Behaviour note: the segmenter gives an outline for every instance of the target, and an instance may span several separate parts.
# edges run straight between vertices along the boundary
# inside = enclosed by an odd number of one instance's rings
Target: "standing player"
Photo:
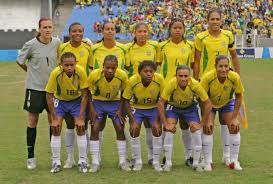
[[[127,85],[123,94],[123,98],[126,99],[126,107],[130,120],[130,135],[132,158],[134,160],[133,171],[140,171],[142,168],[141,147],[139,133],[140,135],[141,123],[145,120],[149,122],[152,128],[152,132],[153,136],[152,141],[153,146],[152,155],[154,169],[157,171],[162,171],[160,163],[160,156],[162,144],[162,136],[161,138],[162,128],[159,119],[158,111],[156,105],[160,95],[162,93],[164,86],[164,81],[163,77],[159,74],[155,73],[156,69],[156,64],[152,61],[147,61],[145,60],[139,64],[138,70],[139,74],[136,74],[130,78],[128,85]],[[133,96],[132,111],[130,108],[130,100]]]
[[[127,49],[127,54],[125,67],[129,72],[129,77],[130,77],[134,74],[138,74],[138,67],[141,62],[145,60],[150,60],[154,62],[156,62],[157,52],[158,46],[158,42],[150,40],[146,40],[148,39],[149,30],[148,25],[142,22],[135,25],[134,32],[135,37],[134,40],[126,45]],[[152,130],[150,126],[150,123],[145,120],[144,121],[144,125],[146,129],[146,142],[148,149],[148,163],[152,165],[153,145],[152,146],[153,139],[152,134]]]
[[[242,100],[242,96],[244,89],[241,80],[239,76],[236,72],[230,71],[230,65],[228,57],[219,54],[216,58],[215,66],[216,70],[213,70],[204,75],[201,80],[201,84],[204,88],[208,94],[213,106],[213,108],[209,115],[208,121],[205,122],[203,130],[203,151],[206,165],[204,169],[207,171],[212,171],[212,158],[213,136],[214,119],[217,111],[219,112],[219,120],[221,124],[224,122],[227,124],[229,132],[228,139],[230,143],[230,161],[229,168],[237,170],[242,170],[238,158],[240,144],[240,140],[239,123],[237,120],[237,118]],[[235,99],[233,98],[235,93]]]
[[[124,45],[120,43],[115,41],[115,37],[116,33],[115,26],[112,22],[105,22],[102,26],[102,32],[103,36],[102,40],[98,43],[92,46],[90,54],[91,56],[91,65],[90,65],[92,69],[96,69],[100,68],[100,70],[103,66],[104,60],[107,55],[114,55],[117,57],[118,61],[118,68],[123,69],[124,69],[125,62],[126,58],[126,50]],[[102,131],[104,128],[106,120],[105,116],[104,118],[104,122],[100,124],[100,128],[101,130],[99,134],[100,148],[101,150],[103,136]]]
[[[192,42],[187,40],[184,38],[185,28],[183,20],[176,18],[171,21],[169,28],[169,39],[161,43],[159,49],[158,56],[161,67],[161,73],[166,81],[170,81],[176,74],[176,67],[180,65],[187,65],[191,67],[193,63],[194,55],[194,46]],[[189,127],[187,123],[179,120],[182,132],[182,136],[181,138],[183,142],[186,162],[186,165],[191,166],[192,164],[192,152],[191,139]]]
[[[171,161],[172,154],[173,140],[173,136],[176,130],[175,126],[178,120],[181,119],[189,125],[191,133],[192,138],[193,152],[193,161],[192,168],[196,170],[200,170],[199,164],[199,160],[202,146],[201,135],[202,124],[200,122],[197,105],[196,98],[200,98],[202,104],[204,103],[205,110],[204,114],[202,118],[202,122],[206,121],[209,113],[211,110],[211,104],[207,94],[201,86],[199,82],[190,77],[190,70],[189,66],[183,65],[179,65],[176,70],[176,75],[165,87],[158,104],[159,109],[159,113],[164,123],[165,128],[164,149],[166,160],[164,167],[163,166],[164,171],[170,171],[172,166],[172,159]],[[164,106],[167,101],[168,103],[166,109],[166,114]]]
[[[105,122],[105,117],[109,116],[112,120],[116,133],[117,139],[116,141],[118,149],[119,159],[119,166],[122,170],[129,171],[131,170],[127,161],[127,144],[125,139],[124,128],[121,115],[122,115],[122,111],[121,94],[125,87],[128,81],[127,75],[125,72],[118,68],[118,60],[116,56],[112,55],[109,55],[104,58],[103,68],[94,70],[90,75],[88,79],[89,89],[91,93],[91,99],[94,100],[90,102],[90,108],[92,120],[91,130],[90,145],[90,151],[92,155],[92,163],[89,172],[97,172],[100,168],[100,146],[99,133],[104,129],[101,129],[101,124]]]
[[[58,49],[58,53],[59,61],[63,53],[68,52],[72,52],[76,57],[77,61],[77,65],[82,67],[84,70],[87,76],[89,75],[90,71],[90,65],[91,61],[90,52],[90,47],[87,43],[83,42],[83,38],[84,30],[83,26],[80,23],[77,22],[70,24],[69,29],[70,41],[65,43],[61,44]],[[74,136],[75,138],[74,130],[75,124],[74,119],[71,115],[67,114],[66,114],[64,118],[66,122],[67,126],[65,139],[66,143],[67,159],[65,162],[64,168],[72,168],[74,164],[75,166],[74,155]],[[88,119],[85,119],[87,140],[89,140],[88,135]]]
[[[60,43],[59,39],[52,37],[53,26],[51,18],[41,18],[39,21],[39,32],[38,36],[27,42],[23,46],[17,59],[17,64],[27,73],[26,86],[26,92],[25,99],[24,108],[28,113],[27,138],[27,147],[28,151],[27,168],[32,169],[36,168],[36,160],[34,155],[34,151],[36,136],[37,126],[39,118],[39,115],[45,108],[48,113],[48,121],[51,126],[51,120],[46,98],[45,86],[46,86],[50,73],[57,65],[57,53],[56,51]],[[51,130],[50,132],[50,138],[51,136]]]
[[[222,21],[221,11],[217,9],[211,9],[208,13],[207,19],[208,23],[208,30],[200,33],[195,37],[195,58],[194,73],[194,77],[196,80],[201,79],[204,74],[214,69],[215,67],[215,60],[218,55],[224,55],[228,56],[231,55],[232,60],[235,71],[239,74],[240,72],[240,67],[239,62],[236,51],[234,39],[232,33],[229,31],[221,29],[220,28]],[[225,122],[221,120],[221,134],[223,150],[223,157],[222,159],[224,164],[228,165],[230,161],[229,151],[228,132],[228,128]]]
[[[70,52],[65,52],[61,57],[61,61],[60,66],[54,69],[50,75],[46,88],[48,105],[51,113],[52,119],[52,137],[51,141],[52,157],[52,167],[51,172],[54,173],[59,172],[61,169],[60,155],[61,143],[61,132],[62,122],[64,118],[65,114],[70,114],[74,119],[77,131],[77,139],[79,155],[78,166],[79,164],[79,171],[85,173],[87,172],[86,153],[87,142],[85,132],[85,123],[84,125],[86,107],[88,100],[87,90],[88,86],[87,81],[87,77],[82,67],[76,65],[76,56]]]

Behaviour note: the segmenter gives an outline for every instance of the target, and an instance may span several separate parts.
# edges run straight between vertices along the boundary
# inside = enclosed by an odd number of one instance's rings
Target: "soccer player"
[[[51,126],[51,120],[49,111],[48,106],[46,100],[46,96],[45,87],[51,71],[58,65],[57,60],[57,53],[56,51],[60,43],[59,39],[52,37],[53,25],[51,18],[44,17],[39,20],[39,34],[34,38],[24,44],[17,59],[17,64],[27,73],[26,84],[26,93],[25,97],[24,108],[28,113],[28,121],[26,135],[27,133],[27,147],[28,151],[27,168],[30,169],[36,169],[36,161],[34,153],[34,150],[36,138],[37,126],[39,118],[39,115],[45,108],[48,113],[48,121]],[[50,132],[50,138],[51,136],[51,130]]]
[[[219,114],[219,120],[221,124],[226,123],[229,131],[228,140],[230,143],[230,161],[229,168],[237,170],[242,170],[238,158],[240,144],[240,140],[239,123],[237,120],[238,115],[240,106],[242,102],[242,96],[244,89],[240,77],[237,73],[230,70],[230,65],[229,60],[227,56],[220,55],[216,57],[215,70],[213,70],[204,75],[201,80],[201,84],[204,88],[208,94],[213,106],[212,110],[209,115],[208,119],[205,123],[203,129],[203,151],[206,164],[204,170],[208,171],[212,171],[212,157],[213,137],[213,133],[214,121],[217,110]]]
[[[77,22],[70,24],[69,29],[70,41],[65,43],[61,44],[58,49],[58,54],[59,62],[63,53],[68,52],[72,52],[76,57],[77,61],[77,65],[82,67],[84,70],[87,76],[89,75],[90,71],[90,62],[91,64],[90,49],[91,51],[90,45],[84,42],[83,41],[84,28],[83,27],[80,23]],[[67,114],[64,117],[67,126],[65,138],[67,155],[67,159],[65,162],[64,168],[71,168],[75,165],[74,156],[74,139],[75,135],[74,132],[75,124],[74,119],[71,115]],[[87,116],[85,120],[86,126],[86,132],[87,140],[89,140],[88,134],[88,120]]]
[[[192,168],[195,170],[201,171],[202,168],[199,165],[199,161],[202,145],[201,137],[202,129],[202,125],[199,118],[196,97],[200,98],[202,104],[204,104],[205,110],[202,118],[202,122],[206,121],[206,120],[211,109],[211,104],[207,94],[201,86],[198,81],[191,78],[190,67],[186,65],[181,65],[176,68],[176,76],[167,83],[165,87],[158,104],[159,112],[163,121],[165,129],[164,148],[164,153],[166,158],[166,162],[163,168],[165,172],[166,171],[170,171],[172,166],[172,160],[173,136],[176,130],[176,124],[179,119],[181,119],[189,125],[191,133],[192,138],[193,152],[193,161]],[[167,102],[166,111],[164,107]]]
[[[118,68],[118,60],[116,56],[112,55],[109,55],[104,58],[103,68],[92,71],[88,79],[89,89],[91,93],[90,111],[92,119],[90,143],[90,150],[92,157],[92,163],[89,172],[97,172],[100,168],[100,145],[99,134],[102,130],[100,124],[105,122],[105,117],[108,116],[112,120],[116,133],[117,139],[116,141],[118,150],[119,158],[119,166],[122,170],[129,171],[131,170],[127,161],[127,144],[125,138],[124,129],[124,125],[122,119],[122,103],[120,102],[121,94],[125,87],[128,81],[127,74],[122,70]]]
[[[91,48],[91,68],[94,69],[98,69],[103,67],[104,60],[107,55],[114,55],[117,57],[118,61],[118,68],[123,69],[124,69],[125,62],[126,58],[126,50],[124,45],[120,43],[115,41],[115,37],[116,33],[115,26],[112,22],[105,22],[102,26],[102,32],[103,36],[102,40],[98,43],[93,45]],[[106,120],[106,117],[104,117],[104,121],[100,123],[100,128],[101,130],[99,134],[100,148],[102,147],[102,142],[103,136],[102,131],[104,128]]]
[[[98,43],[93,45],[91,49],[91,64],[90,66],[94,69],[102,68],[103,67],[104,59],[106,56],[111,54],[116,56],[118,59],[118,68],[124,69],[126,56],[126,50],[124,45],[116,41],[115,42],[115,38],[116,32],[114,23],[110,22],[105,22],[102,26],[102,32],[103,36],[102,40]]]
[[[169,26],[169,39],[165,41],[160,43],[159,52],[158,51],[159,56],[158,56],[161,67],[160,73],[164,76],[165,81],[169,81],[176,76],[176,67],[180,65],[187,65],[192,67],[194,56],[194,52],[195,48],[192,42],[184,38],[185,26],[183,20],[178,18],[173,18]],[[186,162],[185,161],[186,165],[191,166],[192,164],[192,152],[191,139],[189,127],[187,123],[180,120],[179,121],[182,132],[181,138],[184,146],[184,150]]]
[[[158,46],[158,42],[150,40],[148,40],[149,29],[146,23],[140,22],[135,25],[134,32],[135,37],[134,40],[126,45],[127,49],[127,51],[125,67],[129,72],[129,77],[130,77],[134,74],[138,74],[138,67],[141,62],[145,60],[150,60],[154,62],[156,62],[157,52]],[[148,162],[151,166],[152,164],[153,147],[152,143],[153,141],[152,134],[152,130],[150,126],[150,123],[145,120],[144,121],[144,125],[146,129],[146,142],[148,150]]]
[[[60,154],[61,144],[61,132],[62,122],[64,118],[65,114],[69,114],[73,116],[75,124],[77,131],[77,139],[79,155],[78,166],[79,164],[79,171],[84,173],[88,172],[86,160],[87,156],[86,157],[87,151],[86,153],[87,142],[85,132],[85,122],[84,124],[86,106],[88,102],[88,90],[87,77],[85,72],[82,67],[76,65],[77,60],[75,55],[70,52],[65,52],[61,57],[61,61],[60,66],[54,69],[50,75],[46,88],[48,105],[51,113],[52,119],[52,136],[51,140],[52,158],[52,168],[50,172],[55,173],[61,170]]]
[[[125,89],[123,94],[123,98],[126,99],[125,105],[127,110],[130,121],[130,135],[132,158],[134,160],[133,169],[135,171],[140,171],[142,168],[141,147],[140,142],[140,134],[141,124],[145,119],[149,121],[152,128],[153,139],[152,137],[153,149],[152,156],[154,169],[157,171],[162,171],[160,163],[160,156],[162,144],[162,137],[161,139],[162,128],[159,120],[158,111],[156,105],[158,101],[159,97],[163,90],[164,86],[164,81],[163,77],[159,74],[155,73],[156,69],[156,64],[152,61],[147,61],[145,60],[139,64],[138,70],[139,74],[136,74],[130,78],[129,82]],[[133,96],[132,110],[131,111],[129,103]]]
[[[228,56],[231,55],[232,60],[235,71],[239,74],[240,72],[240,66],[236,51],[235,45],[234,38],[231,32],[226,30],[220,29],[221,23],[222,23],[221,18],[221,11],[217,9],[211,9],[208,13],[207,18],[208,30],[200,33],[195,37],[195,56],[194,73],[194,77],[196,80],[201,79],[204,74],[214,69],[215,67],[215,60],[218,55],[224,55]],[[221,121],[221,136],[223,151],[223,155],[222,162],[229,166],[230,159],[229,150],[228,133],[228,128],[225,122]]]

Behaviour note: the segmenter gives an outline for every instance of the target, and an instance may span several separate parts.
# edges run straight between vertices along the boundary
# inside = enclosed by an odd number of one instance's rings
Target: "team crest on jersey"
[[[156,91],[155,93],[155,90],[150,90],[150,94],[153,95],[155,95]]]
[[[84,57],[84,51],[80,51],[80,57]]]
[[[182,48],[181,51],[182,54],[185,54],[186,53],[186,49],[184,48]]]
[[[118,91],[118,86],[117,85],[113,85],[112,88],[114,91]]]
[[[228,86],[224,86],[223,88],[225,92],[226,91],[228,90]]]
[[[221,45],[224,47],[228,46],[227,45],[225,41],[222,41]]]
[[[147,50],[146,54],[147,56],[151,56],[151,54],[152,54],[150,50]]]

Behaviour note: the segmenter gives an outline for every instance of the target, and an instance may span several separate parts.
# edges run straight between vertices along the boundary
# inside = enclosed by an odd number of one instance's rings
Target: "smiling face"
[[[45,21],[41,21],[39,26],[39,30],[40,36],[41,37],[44,39],[51,39],[52,35],[53,29],[52,21],[50,20],[43,20]]]
[[[176,76],[178,84],[180,88],[185,88],[188,84],[190,77],[190,71],[187,69],[180,69],[179,71],[178,69]]]
[[[208,17],[208,25],[210,30],[213,31],[218,31],[220,30],[221,22],[222,24],[221,19],[221,15],[217,12],[215,11],[211,13],[210,14]]]
[[[71,41],[74,42],[81,42],[83,38],[84,30],[83,31],[83,26],[81,25],[76,24],[76,25],[71,26],[69,34],[71,38]]]
[[[228,59],[222,59],[218,61],[216,65],[216,70],[218,79],[223,79],[227,77],[229,70],[229,63]]]

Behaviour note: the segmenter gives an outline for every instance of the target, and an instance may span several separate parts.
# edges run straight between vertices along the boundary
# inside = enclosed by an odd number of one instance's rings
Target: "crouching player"
[[[173,136],[176,130],[176,124],[179,118],[181,119],[189,125],[191,133],[192,138],[193,152],[193,164],[192,166],[194,170],[200,171],[203,169],[199,165],[199,160],[202,147],[201,135],[202,131],[202,124],[200,122],[197,105],[195,98],[198,97],[204,105],[205,109],[204,115],[202,118],[202,122],[206,120],[211,109],[211,104],[207,94],[201,86],[199,82],[190,77],[190,68],[185,65],[179,65],[176,70],[176,77],[172,78],[168,84],[165,87],[161,96],[159,103],[158,102],[159,113],[164,125],[165,136],[163,146],[164,152],[166,159],[165,165],[163,167],[164,171],[170,171],[172,166],[172,156],[173,140]],[[166,112],[165,111],[165,104],[167,101]]]
[[[153,138],[153,166],[156,171],[162,171],[160,163],[160,156],[162,145],[162,140],[161,136],[162,132],[162,128],[159,119],[157,104],[159,98],[163,90],[164,86],[164,81],[163,77],[159,74],[155,73],[156,69],[156,64],[151,61],[144,61],[139,64],[138,71],[139,74],[136,74],[130,78],[129,82],[125,89],[123,94],[123,98],[126,99],[125,104],[128,114],[130,121],[130,135],[132,158],[134,160],[133,169],[135,171],[140,171],[142,168],[141,147],[140,142],[140,131],[142,122],[145,120],[151,123]],[[132,110],[130,107],[130,99],[133,97]]]
[[[92,119],[91,133],[90,142],[90,150],[92,157],[92,163],[89,172],[97,172],[100,168],[100,148],[99,133],[107,115],[112,120],[116,133],[117,140],[116,141],[118,150],[119,158],[119,165],[120,169],[127,171],[131,171],[129,164],[127,160],[127,145],[124,132],[124,125],[122,119],[122,104],[120,101],[122,93],[128,81],[127,75],[125,72],[118,68],[118,60],[116,56],[112,55],[107,55],[104,60],[103,67],[104,68],[93,70],[88,79],[88,83],[91,94],[90,110]]]
[[[215,69],[203,76],[201,80],[201,84],[207,92],[212,103],[213,108],[209,115],[208,120],[205,124],[203,128],[203,151],[206,165],[204,169],[207,171],[212,171],[212,159],[213,137],[213,133],[214,121],[217,110],[219,113],[219,121],[223,124],[227,124],[229,130],[230,152],[230,161],[229,168],[237,170],[242,170],[238,158],[240,143],[239,121],[238,123],[237,118],[239,112],[240,106],[242,102],[242,96],[244,89],[240,77],[236,72],[230,71],[230,65],[229,60],[226,56],[220,55],[216,58]],[[235,100],[234,97],[234,92],[235,94]]]
[[[70,52],[65,52],[61,57],[60,66],[54,69],[50,75],[46,88],[47,96],[47,100],[52,117],[52,136],[51,140],[52,158],[52,167],[51,172],[54,173],[59,172],[61,169],[60,155],[61,141],[61,127],[65,114],[67,113],[74,117],[77,131],[77,139],[79,155],[79,162],[78,160],[79,171],[85,173],[87,172],[86,153],[87,142],[85,132],[85,112],[88,99],[87,93],[88,91],[87,77],[82,67],[76,66],[76,58],[74,54]]]

